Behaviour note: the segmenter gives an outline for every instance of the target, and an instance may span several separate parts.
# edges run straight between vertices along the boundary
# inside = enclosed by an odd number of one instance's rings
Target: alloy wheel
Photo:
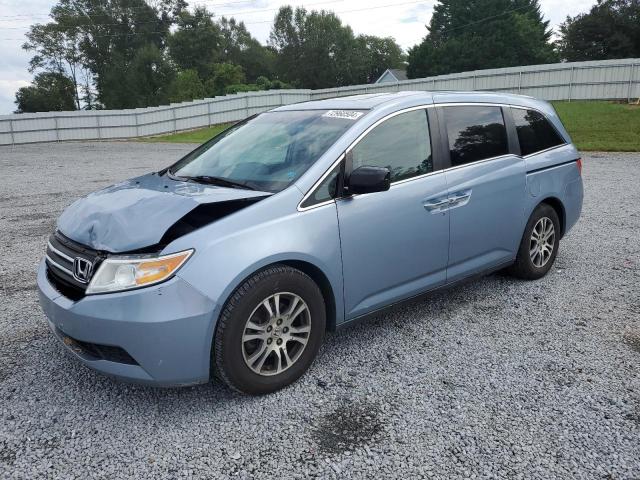
[[[529,251],[531,260],[534,266],[538,268],[545,266],[550,259],[552,255],[555,243],[555,230],[553,222],[549,217],[543,217],[538,220],[533,228],[530,240],[530,246]]]
[[[304,300],[296,294],[288,292],[279,292],[264,299],[253,311],[246,322],[242,338],[242,351],[245,364],[255,373],[265,376],[269,376],[279,374],[291,367],[301,356],[308,342],[311,331],[311,320],[310,311]]]

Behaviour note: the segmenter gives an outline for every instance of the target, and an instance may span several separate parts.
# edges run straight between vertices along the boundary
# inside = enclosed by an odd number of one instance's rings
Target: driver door
[[[449,213],[444,210],[448,195],[445,175],[434,166],[430,137],[436,138],[437,122],[429,119],[428,109],[419,108],[391,116],[377,125],[348,150],[346,168],[347,184],[349,172],[361,166],[387,167],[391,173],[391,188],[387,191],[347,196],[337,200],[343,267],[345,307],[345,319],[349,320],[395,302],[412,296],[445,283],[449,246]]]

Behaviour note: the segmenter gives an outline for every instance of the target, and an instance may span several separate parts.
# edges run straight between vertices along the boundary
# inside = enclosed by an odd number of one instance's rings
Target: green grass
[[[216,125],[206,128],[159,136],[138,139],[139,141],[146,142],[189,143],[203,143],[230,126],[232,124],[222,124],[220,125]]]
[[[635,152],[640,151],[640,106],[608,102],[584,101],[576,101],[572,102],[554,102],[554,106],[570,135],[579,150],[590,151],[624,151]]]
[[[640,151],[640,106],[614,103],[610,102],[584,101],[565,102],[554,102],[555,107],[578,149],[586,151]],[[140,139],[145,142],[195,143],[203,143],[230,125],[224,124],[202,129],[155,137]]]

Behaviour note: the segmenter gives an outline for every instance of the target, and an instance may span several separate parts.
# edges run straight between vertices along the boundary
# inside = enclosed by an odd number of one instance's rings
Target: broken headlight
[[[182,252],[160,256],[115,256],[105,259],[100,265],[86,290],[86,294],[103,293],[121,291],[152,285],[169,279],[188,259],[195,250],[191,249]]]

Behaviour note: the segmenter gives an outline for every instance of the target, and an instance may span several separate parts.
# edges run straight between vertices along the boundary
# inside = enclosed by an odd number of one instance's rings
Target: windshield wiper
[[[213,176],[203,175],[199,175],[195,176],[177,177],[185,180],[191,180],[199,183],[203,183],[216,185],[225,186],[233,188],[238,188],[252,190],[256,190],[256,189],[244,183],[231,180],[226,178]]]

